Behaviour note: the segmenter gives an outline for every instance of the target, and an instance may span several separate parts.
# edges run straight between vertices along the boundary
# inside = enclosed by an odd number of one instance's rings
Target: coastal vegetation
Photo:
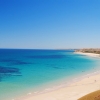
[[[78,49],[74,51],[76,52],[80,52],[87,53],[91,53],[100,54],[100,49],[98,47],[97,49],[91,48],[87,48],[83,49]]]

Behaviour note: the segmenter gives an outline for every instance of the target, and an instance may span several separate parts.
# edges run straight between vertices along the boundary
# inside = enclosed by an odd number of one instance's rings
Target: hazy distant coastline
[[[90,48],[86,49],[81,49],[75,50],[75,53],[78,54],[89,56],[94,57],[100,57],[100,49],[95,49]]]
[[[86,53],[91,53],[100,54],[100,48],[87,48],[85,49],[79,49],[75,50],[75,52],[79,52]]]

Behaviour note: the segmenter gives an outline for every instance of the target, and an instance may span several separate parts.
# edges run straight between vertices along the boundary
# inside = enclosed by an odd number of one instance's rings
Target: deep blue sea
[[[95,72],[95,71],[99,70],[100,60],[99,58],[94,58],[77,54],[75,54],[73,50],[40,50],[22,49],[0,49],[0,100],[18,100],[14,98],[16,98],[27,95],[27,93],[39,93],[39,92],[49,88],[49,89],[53,87],[58,86],[61,84],[64,84],[65,82],[69,82],[73,80],[74,78],[78,78],[89,73]]]

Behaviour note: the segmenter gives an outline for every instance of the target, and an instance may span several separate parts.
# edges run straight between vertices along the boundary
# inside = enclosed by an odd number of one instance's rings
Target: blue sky
[[[22,48],[43,49],[52,49],[81,48],[85,48],[89,47],[94,48],[99,48],[100,46],[100,0],[0,0],[0,48]]]

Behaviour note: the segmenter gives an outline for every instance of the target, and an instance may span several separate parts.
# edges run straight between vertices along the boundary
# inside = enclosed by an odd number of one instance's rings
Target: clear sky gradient
[[[100,46],[100,0],[0,0],[0,48],[22,48],[43,49],[56,49],[77,48],[85,48],[89,47],[94,48],[99,48]]]

